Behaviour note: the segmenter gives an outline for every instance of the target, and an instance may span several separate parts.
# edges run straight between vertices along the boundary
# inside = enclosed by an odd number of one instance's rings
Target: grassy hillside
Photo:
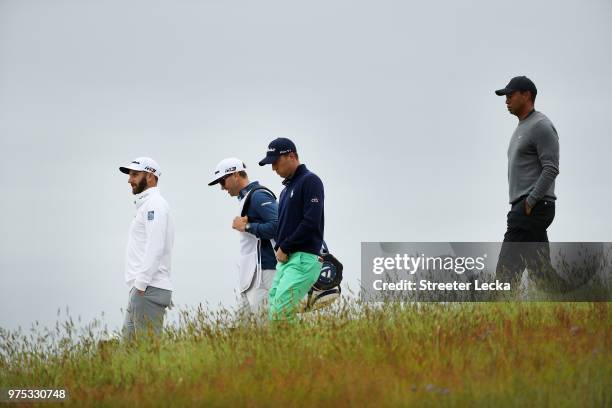
[[[52,330],[28,334],[0,331],[0,387],[65,388],[71,394],[67,405],[128,406],[188,406],[194,404],[212,406],[350,406],[612,406],[612,321],[607,303],[583,304],[557,303],[499,304],[457,304],[385,305],[377,308],[347,303],[326,316],[314,316],[293,327],[267,327],[253,323],[233,328],[229,314],[194,310],[182,312],[182,325],[167,330],[158,341],[143,341],[128,345],[113,341],[98,342],[91,329],[78,333],[70,320]]]

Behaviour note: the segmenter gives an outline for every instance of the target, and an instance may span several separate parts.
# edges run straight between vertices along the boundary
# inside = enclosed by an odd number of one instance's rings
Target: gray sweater
[[[541,112],[533,111],[530,115],[520,121],[511,138],[508,150],[508,165],[509,199],[511,204],[515,203],[523,196],[527,195],[527,202],[530,207],[534,207],[536,203],[545,197],[552,200],[556,199],[554,192],[555,179],[559,172],[559,144],[557,132],[551,121]]]

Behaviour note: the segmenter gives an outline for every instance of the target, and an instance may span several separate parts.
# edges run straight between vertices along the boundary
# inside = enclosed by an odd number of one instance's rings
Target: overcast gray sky
[[[251,178],[281,192],[281,180],[269,168],[256,166],[271,139],[282,136],[294,139],[303,162],[323,179],[326,191],[326,241],[345,266],[345,283],[358,288],[361,241],[501,241],[504,232],[507,201],[506,150],[516,119],[505,110],[504,99],[492,94],[513,76],[523,74],[533,79],[539,90],[536,108],[548,115],[559,131],[561,151],[557,216],[548,233],[553,241],[612,241],[612,193],[610,185],[612,58],[612,3],[606,0],[501,2],[488,0],[419,2],[385,1],[104,1],[0,0],[0,327],[29,327],[36,319],[47,325],[55,323],[57,309],[69,306],[71,315],[87,321],[105,312],[105,320],[112,328],[120,326],[129,291],[122,280],[128,226],[134,214],[130,185],[116,167],[140,155],[155,157],[164,171],[159,187],[171,206],[177,228],[173,263],[174,301],[179,305],[234,306],[238,234],[230,228],[239,204],[225,193],[206,185],[210,171],[223,157],[238,156],[246,162]]]

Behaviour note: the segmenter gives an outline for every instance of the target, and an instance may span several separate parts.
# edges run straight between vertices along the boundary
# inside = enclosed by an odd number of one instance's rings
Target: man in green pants
[[[324,223],[324,194],[323,183],[317,175],[309,171],[304,164],[300,164],[298,153],[293,142],[285,138],[277,138],[269,144],[266,157],[259,162],[260,166],[271,164],[274,171],[284,179],[283,183],[285,187],[279,197],[278,224],[275,247],[277,263],[277,271],[269,293],[269,316],[271,321],[294,321],[299,303],[319,277],[321,268],[319,256],[323,241]]]

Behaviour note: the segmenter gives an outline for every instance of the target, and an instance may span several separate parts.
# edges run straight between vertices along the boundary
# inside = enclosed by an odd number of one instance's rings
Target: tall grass
[[[179,325],[168,327],[159,339],[143,338],[129,345],[116,339],[103,340],[95,324],[77,331],[71,319],[53,329],[28,333],[0,330],[0,387],[33,388],[65,388],[71,396],[66,405],[127,406],[316,406],[320,404],[346,406],[612,406],[612,356],[611,321],[608,303],[387,304],[376,306],[346,301],[326,313],[308,315],[297,325],[269,327],[254,320],[238,324],[229,311],[212,312],[201,307],[182,311]]]

